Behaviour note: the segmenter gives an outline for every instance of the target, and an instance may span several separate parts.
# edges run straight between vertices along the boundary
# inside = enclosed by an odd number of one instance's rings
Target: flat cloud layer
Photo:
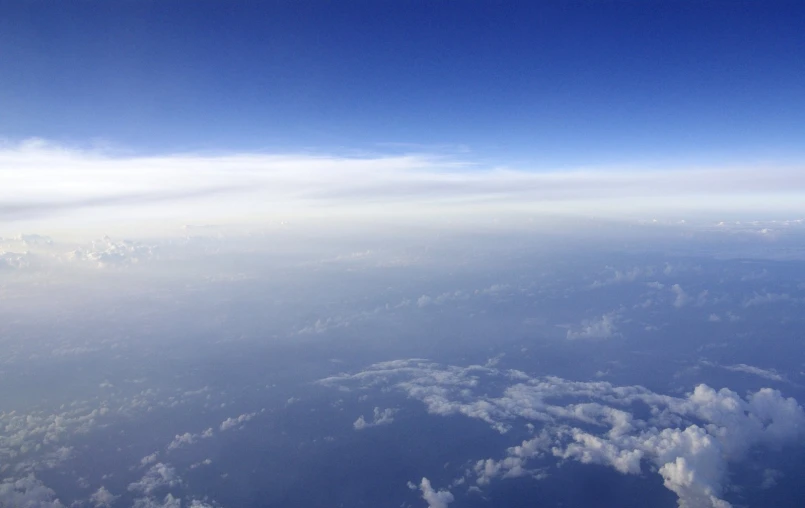
[[[606,382],[577,382],[555,377],[533,378],[520,371],[504,371],[488,366],[447,366],[416,359],[377,363],[363,372],[330,377],[319,382],[325,385],[362,389],[391,386],[424,403],[430,414],[447,415],[459,414],[484,421],[501,433],[507,433],[518,419],[533,422],[542,427],[536,436],[508,449],[502,459],[481,459],[466,474],[482,486],[499,477],[533,476],[542,479],[544,472],[529,465],[536,459],[550,457],[609,466],[624,474],[641,474],[645,462],[652,464],[663,479],[664,485],[679,497],[679,506],[689,508],[723,508],[731,506],[723,497],[728,479],[728,463],[742,460],[753,447],[794,443],[805,434],[805,411],[793,398],[784,398],[778,390],[763,388],[745,398],[728,389],[715,390],[701,383],[686,398],[661,395],[640,386],[615,386]],[[488,381],[510,381],[498,396],[488,395]],[[650,416],[643,418],[632,412],[636,402],[650,407]],[[434,495],[433,489],[423,483],[422,492]]]
[[[91,211],[101,208],[114,210],[118,216],[142,218],[167,216],[176,219],[253,219],[279,213],[299,214],[318,207],[319,213],[352,212],[368,207],[414,215],[446,207],[462,212],[526,210],[556,213],[638,214],[664,210],[685,211],[708,210],[754,211],[774,209],[797,213],[805,210],[805,173],[799,168],[772,166],[736,168],[654,169],[636,168],[624,169],[610,168],[557,171],[481,166],[470,160],[457,160],[429,154],[348,156],[249,153],[220,155],[182,154],[155,156],[134,156],[65,148],[36,139],[0,148],[0,217],[4,222],[70,215],[78,212],[95,219],[104,219]]]

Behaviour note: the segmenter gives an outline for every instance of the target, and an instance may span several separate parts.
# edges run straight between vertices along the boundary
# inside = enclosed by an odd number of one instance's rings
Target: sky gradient
[[[805,6],[800,2],[368,2],[195,2],[190,9],[181,2],[3,2],[0,8],[0,106],[0,137],[15,141],[36,137],[71,145],[110,146],[143,154],[194,151],[334,151],[405,152],[415,150],[473,154],[473,159],[494,164],[527,164],[536,168],[629,163],[653,164],[784,160],[801,162],[805,135],[805,32]]]

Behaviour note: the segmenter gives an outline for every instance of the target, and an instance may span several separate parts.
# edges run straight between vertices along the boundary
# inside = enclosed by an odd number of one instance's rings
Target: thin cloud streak
[[[166,213],[176,203],[193,201],[193,206],[183,206],[184,218],[202,217],[215,218],[217,213],[257,216],[278,211],[296,213],[318,207],[334,211],[381,205],[388,212],[401,213],[420,211],[425,205],[467,212],[497,210],[522,210],[553,213],[648,214],[658,210],[714,210],[739,211],[778,210],[802,212],[805,198],[805,171],[793,167],[721,168],[666,170],[611,169],[564,171],[536,171],[478,167],[474,162],[424,154],[358,157],[269,154],[130,156],[116,156],[96,151],[71,150],[36,140],[0,148],[0,220],[9,221],[58,215],[84,208],[113,207],[135,213],[138,208],[160,206]]]

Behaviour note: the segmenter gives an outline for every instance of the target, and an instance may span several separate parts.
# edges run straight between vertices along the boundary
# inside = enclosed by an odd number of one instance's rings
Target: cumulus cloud
[[[128,485],[128,491],[137,492],[144,494],[149,495],[158,489],[165,487],[172,487],[181,484],[181,479],[177,474],[174,468],[163,463],[157,463],[148,470],[141,479]]]
[[[181,508],[181,498],[177,498],[169,493],[163,498],[161,502],[152,497],[141,498],[134,500],[133,508]]]
[[[179,435],[177,434],[167,448],[170,451],[185,446],[193,444],[200,438],[202,439],[211,438],[213,435],[213,428],[209,428],[201,433],[195,434],[189,432]]]
[[[748,308],[754,306],[781,302],[794,301],[789,294],[763,292],[765,293],[755,293],[752,297],[745,300],[743,306]]]
[[[155,463],[158,457],[159,452],[155,452],[142,458],[140,462],[141,466],[145,466],[149,464]]]
[[[119,496],[114,495],[104,487],[102,486],[90,496],[90,501],[94,504],[95,508],[109,508],[113,505],[115,501]]]
[[[362,414],[353,424],[354,430],[361,430],[370,427],[389,424],[393,422],[393,415],[399,410],[391,408],[387,408],[382,410],[378,407],[375,407],[373,411],[373,420],[369,422],[366,421],[364,416]]]
[[[440,490],[436,491],[432,486],[430,481],[427,478],[423,477],[420,483],[419,488],[422,494],[422,498],[427,502],[429,508],[447,508],[448,505],[454,501],[454,497],[452,493],[447,490]]]
[[[607,313],[596,319],[592,320],[585,320],[576,330],[568,330],[566,335],[568,339],[572,340],[579,339],[602,339],[609,338],[616,334],[616,325],[617,313]]]
[[[231,417],[222,422],[220,426],[220,431],[226,431],[238,427],[242,424],[249,421],[257,415],[256,411],[251,413],[246,413],[242,414],[237,417]]]
[[[64,508],[64,506],[55,496],[55,492],[46,486],[32,474],[18,479],[8,478],[0,482],[0,506],[17,507],[44,508]]]
[[[85,261],[101,267],[124,266],[145,262],[155,257],[157,250],[155,246],[127,240],[116,241],[105,235],[102,239],[93,241],[90,247],[76,249],[68,254],[67,258],[74,261]]]
[[[556,377],[532,378],[518,371],[518,375],[489,366],[474,365],[467,367],[445,366],[422,360],[405,360],[375,364],[363,372],[326,378],[320,383],[334,386],[356,384],[365,388],[390,386],[423,403],[431,414],[444,415],[460,414],[486,422],[497,431],[505,433],[518,418],[543,426],[536,436],[508,449],[502,459],[480,459],[467,471],[481,487],[494,479],[527,475],[543,478],[546,472],[528,467],[531,459],[547,456],[609,466],[624,474],[643,473],[643,463],[648,461],[663,479],[664,485],[678,496],[680,506],[690,508],[722,508],[730,505],[724,498],[729,463],[742,460],[750,449],[757,446],[778,446],[799,441],[805,432],[805,411],[794,399],[783,397],[780,391],[764,388],[743,398],[729,389],[716,390],[702,383],[684,398],[658,394],[640,386],[616,386],[603,381],[589,382],[571,381]],[[651,409],[643,417],[629,411],[639,402]],[[500,386],[506,379],[511,383],[490,394],[489,386]]]
[[[673,303],[674,307],[680,308],[686,305],[691,301],[691,297],[685,292],[679,284],[675,284],[671,286],[671,290],[675,296]]]

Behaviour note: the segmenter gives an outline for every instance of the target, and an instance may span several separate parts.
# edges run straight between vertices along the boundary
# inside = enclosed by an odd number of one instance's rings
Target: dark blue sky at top
[[[779,159],[802,160],[805,122],[805,2],[587,1],[583,2],[375,1],[197,2],[164,1],[44,2],[2,1],[0,11],[0,138],[15,140],[34,136],[81,145],[99,140],[145,153],[185,150],[440,150],[439,145],[468,147],[476,159],[498,163],[564,165],[601,163]]]

